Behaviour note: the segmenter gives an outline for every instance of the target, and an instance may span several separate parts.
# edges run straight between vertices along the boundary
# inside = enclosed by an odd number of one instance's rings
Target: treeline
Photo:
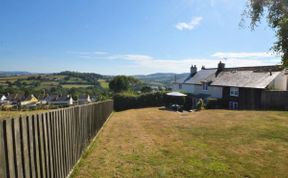
[[[96,96],[101,99],[102,98],[104,99],[111,98],[111,93],[107,90],[101,87],[98,80],[106,77],[99,74],[90,73],[86,73],[72,72],[66,71],[59,73],[42,75],[37,75],[29,76],[24,78],[20,78],[15,81],[7,81],[5,85],[0,86],[0,95],[2,94],[6,95],[11,94],[16,94],[26,96],[30,96],[32,93],[34,96],[57,95],[72,95],[73,99],[78,99],[80,95],[85,95]],[[65,87],[66,84],[71,85],[80,85],[80,86],[70,87]],[[88,87],[81,87],[82,85],[88,85]]]
[[[69,71],[65,71],[58,74],[60,75],[64,75],[68,77],[72,77],[79,78],[83,80],[88,82],[89,84],[98,85],[99,85],[98,79],[102,79],[106,78],[102,75],[93,73],[85,73],[73,72]]]
[[[111,93],[108,91],[98,87],[94,86],[89,87],[85,88],[64,88],[60,85],[54,87],[42,89],[38,89],[34,87],[6,87],[0,86],[0,94],[6,94],[4,95],[11,94],[15,94],[22,95],[26,97],[31,95],[32,94],[37,97],[41,96],[54,95],[63,95],[61,96],[68,95],[72,95],[73,99],[77,100],[81,95],[86,95],[95,96],[101,100],[108,99],[112,97]]]
[[[165,98],[165,93],[162,93],[158,92],[156,93],[148,93],[137,95],[130,94],[126,93],[119,93],[114,95],[113,97],[114,103],[114,107],[115,111],[121,111],[129,109],[133,109],[149,107],[156,107],[163,106],[164,104]]]

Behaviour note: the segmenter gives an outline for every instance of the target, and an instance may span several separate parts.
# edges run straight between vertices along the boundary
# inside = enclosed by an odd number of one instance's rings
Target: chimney
[[[221,60],[218,64],[218,67],[216,72],[215,75],[217,77],[219,73],[223,71],[225,68],[225,63],[222,63]]]
[[[192,65],[190,69],[190,75],[193,76],[197,73],[197,68],[195,64],[194,66]]]
[[[224,71],[225,66],[225,63],[223,63],[220,61],[218,65],[218,70],[220,73],[223,69]]]

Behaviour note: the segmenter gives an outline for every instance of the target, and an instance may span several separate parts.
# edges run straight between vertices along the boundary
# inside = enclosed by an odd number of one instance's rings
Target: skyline
[[[184,73],[189,71],[190,65],[196,65],[199,69],[203,64],[207,67],[216,67],[220,60],[227,64],[227,67],[231,67],[280,64],[281,58],[269,51],[275,40],[274,31],[269,28],[265,20],[253,31],[248,28],[249,20],[244,23],[245,29],[239,26],[245,6],[246,0],[178,0],[154,1],[150,0],[138,2],[128,0],[117,2],[110,0],[103,0],[79,2],[73,1],[35,1],[31,0],[26,2],[0,0],[0,58],[1,62],[0,71],[22,71],[50,73],[68,70],[83,72],[91,72],[109,75],[126,74],[126,75],[162,72]]]

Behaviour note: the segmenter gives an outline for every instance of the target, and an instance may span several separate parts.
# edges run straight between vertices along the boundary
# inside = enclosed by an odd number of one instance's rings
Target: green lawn
[[[105,80],[98,80],[98,82],[99,82],[101,87],[105,89],[109,89],[109,83]]]
[[[288,112],[273,112],[239,111],[211,110],[189,113],[179,113],[163,110],[159,110],[159,108],[147,108],[149,109],[130,110],[113,114],[101,133],[74,171],[72,177],[82,178],[97,177],[215,177],[288,177]]]

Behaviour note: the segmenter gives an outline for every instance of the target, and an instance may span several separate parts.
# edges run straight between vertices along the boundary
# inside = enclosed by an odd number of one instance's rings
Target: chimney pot
[[[194,66],[192,65],[190,69],[190,75],[192,76],[196,74],[197,72],[197,66],[195,64]]]
[[[225,63],[221,63],[223,62],[221,60],[218,65],[218,71],[221,71],[225,69]]]

